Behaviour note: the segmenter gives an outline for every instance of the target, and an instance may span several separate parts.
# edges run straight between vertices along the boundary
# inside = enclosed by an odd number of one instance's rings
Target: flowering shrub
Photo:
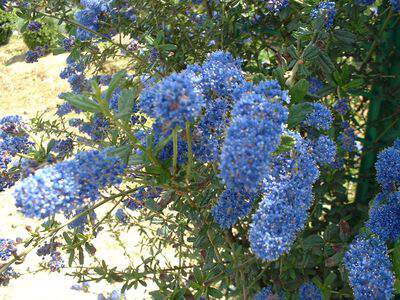
[[[60,45],[69,55],[60,76],[69,82],[72,90],[59,96],[64,102],[56,109],[57,118],[37,117],[28,122],[15,115],[0,119],[1,189],[12,188],[17,209],[27,217],[40,219],[45,222],[24,241],[0,238],[1,282],[5,284],[19,274],[12,269],[15,262],[22,262],[33,249],[46,260],[44,268],[54,272],[68,266],[80,282],[104,280],[121,283],[122,292],[152,280],[159,288],[150,293],[154,299],[254,298],[259,299],[337,299],[354,297],[358,299],[389,299],[400,292],[396,279],[400,275],[398,214],[400,178],[399,128],[398,119],[399,104],[393,103],[399,71],[394,62],[398,60],[397,44],[387,36],[397,34],[398,3],[298,1],[139,1],[44,0],[40,1],[5,1],[2,8],[14,11],[28,21],[27,30],[38,33],[47,17],[66,25]],[[101,234],[107,224],[119,233],[136,226],[141,234],[143,251],[141,264],[113,267],[100,260],[88,263],[86,257],[97,257],[93,239]],[[31,63],[40,59],[48,44],[28,50],[26,61]],[[161,261],[166,249],[173,249],[177,260],[166,264]],[[376,165],[376,185],[373,176],[375,155],[386,146],[391,146],[380,153]],[[390,106],[375,107],[378,98],[389,102]],[[107,66],[118,61],[116,72],[110,72]],[[382,79],[392,89],[382,91]],[[103,215],[96,209],[107,206],[107,213]],[[382,64],[384,56],[394,64]]]

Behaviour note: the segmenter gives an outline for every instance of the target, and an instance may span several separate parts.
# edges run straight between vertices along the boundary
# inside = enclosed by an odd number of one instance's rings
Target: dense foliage
[[[63,103],[57,108],[57,118],[41,114],[29,121],[16,116],[0,118],[0,190],[12,187],[17,209],[27,217],[42,219],[44,223],[25,240],[0,239],[1,281],[4,285],[18,274],[12,266],[33,250],[47,259],[43,267],[57,272],[67,265],[80,282],[107,280],[121,283],[122,291],[153,281],[159,288],[150,294],[156,299],[252,298],[259,299],[389,299],[400,293],[399,228],[400,149],[398,116],[400,109],[398,93],[400,67],[398,50],[400,37],[398,26],[400,5],[397,0],[319,2],[312,0],[275,1],[207,0],[201,1],[63,0],[3,1],[3,10],[12,10],[26,22],[24,36],[38,36],[50,18],[64,25],[59,45],[69,55],[60,77],[69,81],[71,92],[60,94]],[[118,233],[136,227],[141,236],[143,250],[140,264],[112,267],[97,259],[92,240],[101,235],[106,225]],[[35,62],[53,47],[50,42],[30,48],[25,58],[28,63]],[[176,259],[164,257],[165,249],[173,249]],[[103,205],[108,213],[100,215],[95,210]]]
[[[6,12],[2,10],[0,10],[0,45],[5,45],[9,42],[10,36],[11,38],[14,23],[14,19],[12,14],[10,12]]]

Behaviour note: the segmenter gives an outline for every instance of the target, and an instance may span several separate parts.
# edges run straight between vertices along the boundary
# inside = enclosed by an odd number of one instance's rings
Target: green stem
[[[172,135],[173,139],[173,175],[176,175],[177,170],[177,166],[178,150],[178,132],[176,127],[173,131]]]
[[[193,164],[193,156],[192,143],[191,126],[190,122],[186,122],[186,135],[188,147],[188,159],[187,170],[187,174],[186,175],[188,180],[190,177],[191,171]]]

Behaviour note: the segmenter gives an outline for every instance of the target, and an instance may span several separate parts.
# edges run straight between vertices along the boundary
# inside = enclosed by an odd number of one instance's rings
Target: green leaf
[[[122,79],[123,78],[126,76],[126,72],[123,70],[121,70],[114,75],[110,83],[106,93],[105,99],[107,103],[110,99],[113,93]]]
[[[70,251],[69,260],[68,258],[68,263],[69,267],[71,267],[73,263],[75,254],[75,249],[73,249]]]
[[[295,139],[292,137],[287,135],[283,135],[281,138],[281,142],[277,150],[274,151],[273,155],[275,155],[275,156],[280,154],[291,150],[295,144]]]
[[[118,112],[117,117],[123,120],[123,121],[128,122],[132,114],[136,95],[137,94],[137,90],[133,88],[133,89],[126,90],[126,89],[122,90],[118,102]]]
[[[99,104],[94,102],[86,96],[77,94],[69,93],[66,93],[62,94],[61,98],[65,100],[73,106],[83,111],[91,112],[95,113],[101,111]]]
[[[306,119],[306,118],[309,114],[313,112],[313,107],[311,103],[301,103],[295,105],[291,107],[289,111],[288,126],[290,128],[292,128],[296,126]]]
[[[324,240],[318,235],[314,234],[309,236],[302,241],[304,249],[310,249],[316,246],[320,246],[324,245]]]
[[[84,253],[82,247],[79,247],[78,250],[79,260],[79,262],[82,266],[84,263]]]
[[[392,255],[391,253],[393,264],[393,269],[396,275],[396,277],[400,278],[400,239],[398,239],[395,244],[393,250]]]
[[[208,291],[208,295],[216,298],[221,298],[223,297],[223,293],[220,290],[210,287],[206,290]]]
[[[287,50],[287,51],[289,54],[293,59],[293,60],[297,60],[301,57],[300,56],[295,46],[294,45],[290,45]]]
[[[319,54],[320,51],[318,47],[317,47],[313,44],[309,44],[304,50],[303,55],[303,59],[306,60],[310,61],[315,59]]]
[[[68,245],[72,244],[72,240],[69,236],[67,232],[63,232],[63,236],[65,240]]]
[[[340,29],[338,29],[334,31],[334,37],[341,42],[342,42],[346,44],[352,44],[354,43],[356,39],[356,35],[346,30]]]
[[[296,102],[301,102],[307,94],[309,89],[309,82],[305,79],[301,79],[293,86],[290,89],[290,95],[293,102],[298,103]]]

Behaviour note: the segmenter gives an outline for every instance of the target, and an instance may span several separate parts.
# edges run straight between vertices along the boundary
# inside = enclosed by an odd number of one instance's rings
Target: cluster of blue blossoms
[[[15,255],[17,250],[15,246],[16,244],[13,240],[9,239],[0,238],[0,267],[2,261],[4,262],[9,260],[14,253]],[[16,273],[12,267],[8,267],[4,272],[0,274],[0,286],[4,285],[4,286],[8,284],[11,278],[15,278],[19,276],[18,273]]]
[[[273,261],[289,251],[296,238],[298,233],[304,228],[308,215],[308,211],[311,206],[313,201],[312,186],[318,177],[319,173],[317,166],[312,156],[309,154],[307,142],[297,134],[289,133],[294,138],[296,144],[292,150],[285,152],[273,157],[271,162],[269,174],[266,174],[264,181],[264,196],[260,203],[257,211],[253,214],[249,238],[251,248],[257,256],[267,261]]]
[[[323,21],[326,29],[328,30],[333,26],[334,18],[336,14],[336,6],[335,2],[333,2],[326,1],[318,4],[316,8],[312,10],[311,14],[311,18],[314,19],[322,18]]]
[[[311,282],[307,282],[303,284],[302,284],[299,289],[298,298],[300,300],[322,300],[323,298],[322,294],[318,287],[316,286]],[[266,286],[255,295],[254,300],[265,300],[274,299],[281,300],[286,299],[286,298],[283,293],[274,293],[271,286]]]
[[[12,164],[13,159],[15,158],[18,153],[27,153],[29,149],[32,144],[29,140],[29,137],[23,129],[24,125],[20,116],[15,115],[13,116],[7,116],[0,119],[0,192],[7,188],[13,185],[19,178],[18,173],[9,172],[9,169]]]
[[[376,198],[370,211],[369,219],[365,225],[373,235],[360,234],[350,246],[350,248],[346,254],[344,262],[349,274],[349,279],[355,295],[356,299],[391,299],[393,294],[394,284],[394,276],[392,270],[392,264],[389,258],[387,245],[384,243],[395,241],[400,235],[400,224],[398,217],[400,210],[400,140],[396,140],[393,146],[384,150],[378,155],[378,159],[376,164],[377,176],[377,181],[382,185],[382,191]]]
[[[97,32],[103,33],[104,37],[110,38],[117,33],[115,29],[112,28],[113,18],[125,18],[128,22],[132,22],[136,21],[136,17],[134,9],[129,3],[128,1],[102,0],[81,0],[81,5],[85,8],[75,13],[75,18],[82,26],[77,29],[75,38],[80,41],[84,42],[90,40],[96,36],[94,32],[99,33]]]
[[[46,264],[52,273],[53,272],[59,271],[60,269],[64,267],[64,262],[59,251],[57,251],[57,248],[61,246],[62,244],[58,242],[45,242],[42,246],[38,248],[37,252],[36,252],[38,256],[41,256],[43,260],[47,257],[49,257],[49,259],[47,263]]]
[[[120,183],[121,180],[119,176],[124,172],[125,166],[119,158],[108,156],[110,150],[106,149],[101,151],[96,150],[78,153],[73,159],[64,161],[41,169],[34,174],[21,181],[16,185],[14,193],[16,204],[25,215],[29,217],[45,218],[58,212],[63,212],[68,215],[87,204],[98,199],[100,195],[99,189]]]

